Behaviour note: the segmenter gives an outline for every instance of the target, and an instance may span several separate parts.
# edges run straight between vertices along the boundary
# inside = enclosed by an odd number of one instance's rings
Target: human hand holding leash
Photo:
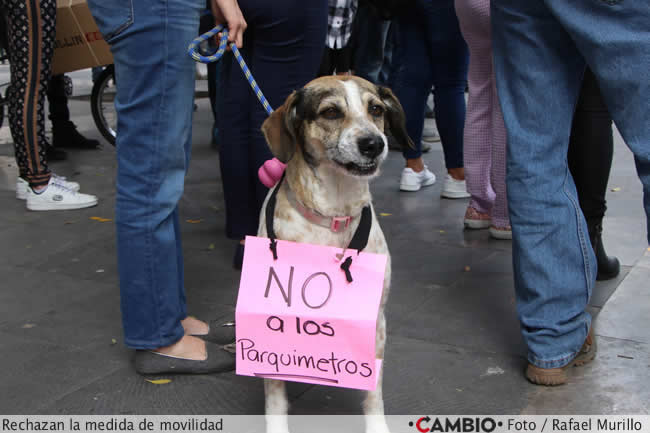
[[[235,42],[237,48],[243,47],[243,34],[247,27],[247,24],[243,16],[236,0],[212,0],[211,5],[216,27],[227,23],[228,29],[228,42]],[[281,177],[287,165],[274,158],[265,162],[258,170],[258,176],[261,182],[269,188],[273,187]],[[190,46],[190,54],[198,61],[208,62],[217,60],[222,56],[218,52],[215,58],[201,59],[196,52],[198,43],[200,43],[201,38],[197,38]],[[253,82],[252,86],[266,110],[270,114],[272,110],[261,93],[256,90],[256,83]],[[218,41],[222,39],[223,35],[221,31],[215,35]],[[210,31],[203,36],[203,39],[210,35]],[[224,49],[229,50],[229,45]],[[215,28],[211,33],[214,34]]]
[[[238,48],[243,48],[243,34],[247,28],[247,24],[240,9],[236,0],[212,0],[211,4],[213,14],[215,18],[215,25],[227,25],[229,33],[228,38],[228,42],[234,42]]]

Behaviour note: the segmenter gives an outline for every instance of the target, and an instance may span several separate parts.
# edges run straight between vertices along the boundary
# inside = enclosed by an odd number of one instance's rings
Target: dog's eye
[[[378,105],[371,105],[369,109],[369,112],[372,116],[376,117],[380,117],[384,115],[385,110],[382,106]]]
[[[338,108],[334,107],[329,107],[321,112],[320,115],[324,118],[330,120],[334,120],[343,117],[342,113]]]

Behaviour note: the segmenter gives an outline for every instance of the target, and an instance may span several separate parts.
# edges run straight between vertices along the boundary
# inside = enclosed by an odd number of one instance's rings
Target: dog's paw
[[[270,415],[266,414],[266,433],[289,433],[288,422],[288,417],[285,415]]]
[[[371,415],[366,417],[366,426],[365,433],[390,433],[385,417],[382,415]]]
[[[378,425],[368,428],[367,426],[366,430],[366,433],[390,433],[390,431],[387,425],[385,424],[383,425]]]

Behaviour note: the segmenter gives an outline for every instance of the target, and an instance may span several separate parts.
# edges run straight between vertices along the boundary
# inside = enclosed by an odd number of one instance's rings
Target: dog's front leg
[[[374,391],[368,391],[365,399],[363,403],[363,407],[366,424],[366,433],[390,433],[384,415],[384,406],[382,392],[383,372],[384,368],[383,365],[379,375],[377,387]],[[379,360],[384,358],[384,352],[386,337],[386,323],[383,311],[379,315],[377,324],[376,345],[376,356]]]
[[[287,396],[285,382],[277,380],[264,379],[265,395],[265,405],[267,433],[289,433],[288,424],[288,407],[289,405]]]

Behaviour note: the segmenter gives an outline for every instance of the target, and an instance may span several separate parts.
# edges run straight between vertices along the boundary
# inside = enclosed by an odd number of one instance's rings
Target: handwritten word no
[[[301,294],[304,305],[312,309],[319,309],[326,305],[330,298],[332,293],[332,281],[328,274],[324,272],[316,272],[307,277],[302,285]],[[264,297],[268,299],[271,288],[272,280],[278,286],[283,297],[288,307],[291,307],[292,299],[292,290],[293,284],[294,266],[290,267],[289,277],[286,291],[284,286],[281,282],[272,265],[269,268],[267,283]],[[323,278],[326,280],[328,289],[326,298],[322,302],[318,303],[316,302],[310,303],[307,298],[307,291],[310,284],[316,280],[322,280]]]

